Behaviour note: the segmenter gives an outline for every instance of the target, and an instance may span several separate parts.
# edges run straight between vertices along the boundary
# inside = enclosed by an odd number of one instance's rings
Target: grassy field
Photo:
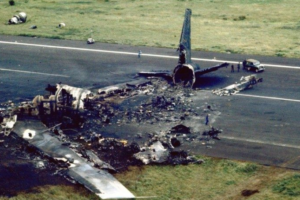
[[[115,175],[126,187],[138,197],[148,197],[149,200],[197,200],[201,199],[208,200],[238,200],[242,199],[257,200],[265,199],[270,200],[276,200],[280,199],[289,200],[293,200],[300,199],[300,173],[295,171],[272,167],[262,166],[251,163],[247,163],[220,159],[208,158],[204,158],[206,162],[200,165],[174,166],[155,166],[131,167],[128,171],[121,173]],[[97,200],[97,196],[89,192],[82,187],[74,186],[48,186],[46,187],[37,188],[35,193],[22,193],[15,197],[10,198],[9,200],[24,200],[26,199],[37,200]],[[8,198],[0,197],[0,200],[8,200]]]
[[[298,12],[299,4],[297,0],[196,0],[124,0],[120,1],[114,0],[15,0],[15,5],[10,7],[8,0],[4,0],[0,2],[1,15],[0,34],[34,36],[62,39],[85,40],[92,35],[95,40],[101,42],[174,48],[177,47],[181,30],[185,8],[191,8],[193,12],[192,19],[192,48],[200,50],[236,53],[269,55],[300,58],[300,37],[299,33],[300,25]],[[5,25],[8,19],[21,11],[27,12],[29,22],[19,25]],[[63,29],[55,28],[60,22],[64,22],[67,26]],[[33,25],[37,25],[38,29],[29,29]]]
[[[300,179],[294,178],[298,173],[277,168],[261,166],[251,163],[236,162],[228,160],[207,158],[205,163],[201,165],[175,166],[167,166],[163,167],[159,166],[148,166],[141,169],[133,168],[127,172],[116,176],[137,196],[157,196],[157,198],[149,198],[152,200],[156,199],[165,200],[196,200],[203,199],[222,200],[229,199],[233,200],[248,199],[300,199],[299,191]],[[248,194],[254,191],[258,192],[249,196],[245,196],[241,193]],[[288,193],[289,189],[294,192]],[[272,189],[275,187],[277,190]]]

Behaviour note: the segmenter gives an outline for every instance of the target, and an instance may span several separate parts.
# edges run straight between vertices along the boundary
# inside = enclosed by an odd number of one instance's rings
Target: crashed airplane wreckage
[[[18,135],[29,143],[29,145],[33,146],[45,156],[57,161],[61,161],[67,164],[67,169],[66,176],[71,179],[74,180],[83,185],[88,189],[93,192],[102,199],[130,199],[135,198],[133,194],[127,190],[124,186],[109,173],[105,170],[99,169],[93,166],[84,159],[78,155],[71,149],[65,145],[55,137],[53,135],[49,130],[45,130],[45,128],[41,122],[33,120],[27,121],[25,120],[20,123],[17,123],[14,130]],[[97,156],[90,152],[92,158]]]
[[[244,90],[251,88],[256,84],[263,81],[263,78],[257,78],[257,75],[253,74],[252,75],[246,76],[241,77],[240,82],[238,83],[233,84],[221,89],[213,90],[212,93],[221,96],[227,96],[231,95],[236,94],[241,91]]]
[[[185,16],[182,29],[179,45],[177,51],[179,51],[179,57],[178,64],[173,71],[173,73],[169,71],[158,71],[144,72],[144,71],[137,73],[141,76],[160,76],[168,78],[172,78],[174,84],[182,84],[188,87],[193,87],[194,84],[197,78],[202,75],[210,72],[215,71],[221,68],[226,67],[230,64],[224,63],[211,67],[203,69],[200,69],[200,66],[197,64],[192,62],[191,57],[191,16],[192,12],[190,9],[186,9]]]
[[[59,112],[67,112],[72,111],[76,112],[84,108],[82,100],[88,98],[90,91],[65,85],[58,84],[56,88],[48,85],[46,89],[50,91],[50,95],[46,97],[38,95],[34,98],[32,102],[22,102],[19,107],[10,108],[11,112],[7,113],[3,116],[1,125],[3,133],[7,136],[12,131],[27,142],[31,149],[35,149],[42,156],[57,163],[67,169],[63,175],[69,180],[74,181],[83,185],[102,199],[132,199],[136,197],[129,191],[116,179],[107,171],[116,171],[113,167],[99,159],[97,155],[92,150],[76,150],[73,146],[79,146],[75,143],[69,144],[65,140],[62,132],[60,128],[61,124],[58,124],[50,128],[45,127],[43,123],[40,121],[43,117],[56,114]],[[20,120],[17,121],[17,115],[20,115]],[[69,113],[72,115],[77,113]]]
[[[144,94],[146,96],[154,90],[151,81],[144,80],[136,83],[127,83],[100,89],[95,93],[86,89],[73,87],[68,85],[58,84],[55,86],[48,85],[46,90],[50,93],[44,96],[37,95],[32,101],[24,102],[12,109],[3,117],[2,130],[7,135],[12,131],[25,140],[34,149],[44,157],[64,164],[66,171],[63,175],[68,179],[80,183],[103,199],[128,199],[135,198],[133,194],[129,191],[106,170],[111,172],[116,171],[114,167],[98,158],[99,152],[113,158],[119,152],[121,157],[127,161],[131,159],[136,163],[147,164],[151,163],[160,164],[177,164],[200,163],[204,162],[188,155],[185,151],[176,149],[181,143],[186,141],[201,140],[198,133],[192,134],[190,129],[183,125],[174,126],[171,130],[155,134],[149,135],[150,140],[141,147],[137,144],[125,145],[128,141],[111,138],[103,138],[100,134],[88,132],[85,136],[80,133],[76,138],[82,138],[89,143],[85,143],[81,146],[95,145],[96,152],[79,148],[76,140],[72,141],[67,139],[62,130],[70,124],[76,125],[79,131],[84,131],[83,127],[88,125],[84,125],[85,121],[80,118],[82,116],[88,116],[92,118],[91,121],[96,121],[89,113],[88,109],[91,108],[98,114],[96,118],[102,120],[102,124],[110,123],[110,117],[104,117],[105,113],[119,112],[116,110],[112,112],[110,107],[105,107],[105,99],[109,99],[115,95],[119,98],[130,98],[135,95]],[[178,113],[184,110],[192,110],[184,105],[185,99],[170,97],[161,97],[154,95],[156,97],[151,100],[149,105],[152,111],[157,109],[158,114],[161,115],[161,109],[168,113],[173,111],[176,105],[184,106]],[[138,109],[142,117],[148,118],[149,112]],[[132,116],[137,116],[136,113],[131,115],[128,111],[126,115],[131,120]],[[193,115],[185,111],[185,116]],[[161,86],[160,81],[156,85]],[[170,86],[172,90],[175,88]],[[148,106],[143,104],[145,108]],[[44,124],[48,124],[46,128]],[[125,152],[126,156],[122,156]]]

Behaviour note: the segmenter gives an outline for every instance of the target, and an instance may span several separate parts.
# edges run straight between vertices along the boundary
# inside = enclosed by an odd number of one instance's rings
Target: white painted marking
[[[0,41],[0,43],[7,44],[17,45],[26,46],[39,47],[48,48],[61,49],[70,50],[87,51],[94,52],[111,53],[116,54],[133,55],[137,55],[138,53],[125,52],[121,51],[112,51],[96,49],[79,48],[73,47],[55,46],[49,45],[31,44],[27,43],[9,42],[4,41]],[[146,55],[148,54],[144,54],[142,55]]]
[[[0,44],[6,44],[19,45],[37,47],[49,48],[62,49],[69,50],[86,51],[93,52],[110,53],[115,54],[132,55],[137,56],[138,54],[138,52],[134,53],[135,52],[114,51],[105,50],[97,49],[78,48],[74,47],[53,46],[51,45],[42,45],[38,44],[22,43],[14,42],[0,41]],[[222,63],[226,62],[234,64],[236,64],[239,62],[237,61],[224,60],[212,59],[196,58],[192,58],[192,60],[199,61],[209,62]],[[293,69],[300,69],[300,67],[298,66],[278,65],[263,63],[265,66],[272,67],[280,68]],[[178,56],[159,55],[155,54],[147,54],[143,53],[142,56],[142,57],[146,56],[147,57],[169,58],[174,59],[178,59]]]
[[[191,59],[199,61],[212,62],[218,62],[222,63],[227,62],[231,64],[237,64],[240,62],[234,61],[225,60],[209,59],[193,58]],[[299,66],[295,66],[281,65],[275,65],[273,64],[261,63],[265,66],[279,68],[295,69],[300,69],[300,67]]]
[[[263,144],[273,145],[275,146],[286,147],[300,149],[300,146],[298,145],[285,144],[283,143],[271,142],[259,140],[250,139],[246,138],[240,138],[229,136],[224,136],[224,134],[221,138],[222,140],[222,138],[230,140],[242,141],[254,143]]]
[[[295,102],[299,102],[300,104],[300,100],[294,99],[281,98],[275,97],[264,96],[252,95],[237,93],[239,94],[235,94],[235,95],[240,96],[248,97],[259,98],[268,99],[275,100],[286,101]]]
[[[6,71],[13,72],[22,73],[35,74],[49,76],[53,76],[64,77],[69,78],[70,76],[63,75],[57,74],[52,74],[46,73],[36,72],[30,71],[16,70],[10,69],[0,68],[0,71]]]
[[[300,67],[298,66],[292,66],[278,65],[271,64],[263,63],[264,66],[277,68],[281,68],[296,69],[300,69]]]

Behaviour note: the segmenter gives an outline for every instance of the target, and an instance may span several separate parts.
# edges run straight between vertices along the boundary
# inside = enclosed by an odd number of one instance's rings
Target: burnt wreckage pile
[[[100,89],[95,94],[88,90],[65,85],[49,86],[45,89],[50,93],[43,96],[36,96],[32,102],[23,102],[11,112],[10,117],[16,114],[20,116],[37,115],[65,145],[69,145],[87,159],[92,160],[85,152],[85,149],[92,150],[102,159],[109,163],[106,167],[114,172],[113,167],[119,168],[125,168],[129,165],[136,164],[140,161],[145,164],[153,163],[179,164],[197,161],[179,148],[182,142],[191,142],[195,140],[208,140],[212,138],[216,139],[219,132],[212,135],[207,136],[206,131],[210,132],[215,129],[204,131],[202,136],[199,132],[192,132],[189,127],[180,124],[192,117],[200,117],[201,114],[195,110],[189,97],[194,92],[192,89],[179,86],[172,86],[159,79],[153,79],[151,80],[134,82]],[[113,126],[120,126],[128,124],[145,125],[155,125],[161,123],[170,124],[170,128],[161,128],[152,132],[140,133],[136,133],[131,144],[128,144],[129,141],[105,136],[102,132],[102,127]]]
[[[218,139],[219,130],[202,123],[202,129],[199,129],[199,120],[204,120],[208,112],[214,113],[210,106],[204,105],[198,110],[194,108],[193,98],[198,92],[194,90],[180,86],[173,86],[160,79],[151,79],[107,87],[100,89],[95,92],[85,89],[59,84],[55,86],[47,85],[48,94],[42,96],[38,95],[31,101],[22,102],[17,105],[10,102],[4,105],[1,113],[3,137],[20,137],[24,140],[31,153],[29,157],[33,157],[38,161],[36,167],[60,175],[73,182],[82,184],[103,199],[127,198],[131,200],[135,196],[129,191],[108,172],[113,172],[125,170],[131,165],[156,164],[173,164],[171,165],[194,163],[202,163],[202,160],[188,154],[189,143],[200,144],[210,144],[210,139]],[[15,151],[26,155],[27,149]],[[110,128],[114,134],[106,133]],[[198,129],[191,128],[194,124],[198,126]]]
[[[240,78],[240,82],[237,82],[233,84],[221,89],[213,90],[212,93],[221,96],[228,96],[234,94],[236,94],[241,91],[244,90],[251,88],[258,83],[263,82],[263,78],[258,78],[256,74],[252,74],[248,76],[243,76]]]
[[[134,82],[112,86],[100,89],[95,92],[85,89],[59,84],[55,86],[48,85],[47,90],[49,94],[36,96],[33,100],[14,104],[10,102],[2,105],[1,117],[2,121],[1,126],[4,134],[9,137],[17,137],[14,133],[10,135],[12,130],[25,140],[32,151],[39,153],[31,155],[42,161],[37,163],[39,168],[52,169],[56,166],[57,173],[63,175],[69,180],[74,180],[84,185],[103,199],[121,197],[131,198],[132,194],[123,188],[121,196],[105,196],[105,194],[114,194],[114,192],[105,193],[101,189],[106,188],[101,182],[95,184],[93,176],[100,176],[97,180],[103,178],[108,179],[111,183],[115,183],[115,179],[105,171],[113,172],[126,170],[129,165],[158,164],[173,164],[203,163],[201,159],[188,155],[186,146],[190,143],[209,143],[210,139],[219,139],[218,135],[221,131],[212,127],[203,125],[202,129],[196,129],[190,128],[194,121],[205,120],[205,115],[211,110],[210,106],[204,105],[198,110],[194,108],[193,98],[198,91],[177,85],[173,86],[160,79],[135,80]],[[144,129],[129,129],[126,134],[127,127],[147,127]],[[110,128],[115,131],[113,135],[105,131]],[[98,185],[100,189],[96,189],[89,185]],[[92,168],[88,171],[81,171],[86,167]],[[103,170],[99,174],[95,169]],[[118,135],[119,130],[123,133]]]
[[[196,110],[192,98],[198,91],[180,86],[172,86],[160,79],[151,79],[122,84],[100,89],[95,92],[88,90],[60,84],[55,86],[47,85],[48,94],[42,96],[38,95],[31,101],[22,102],[17,105],[10,102],[2,105],[1,115],[2,121],[1,125],[3,136],[14,137],[18,136],[24,139],[31,153],[27,154],[39,161],[36,167],[53,171],[64,176],[69,180],[78,182],[84,185],[103,199],[114,198],[133,198],[132,194],[106,171],[112,172],[126,170],[129,165],[154,164],[177,164],[200,163],[204,161],[188,155],[186,147],[183,147],[185,143],[201,142],[208,143],[210,139],[218,139],[219,129],[205,127],[203,135],[198,128],[196,132],[188,125],[184,125],[185,123],[202,120],[211,107],[204,104],[200,110]],[[105,128],[112,128],[117,132],[129,126],[138,127],[151,127],[143,132],[133,131],[114,137],[107,133]],[[28,149],[13,151],[25,155]],[[108,180],[109,187],[103,185],[102,179]],[[15,133],[10,135],[12,129]]]

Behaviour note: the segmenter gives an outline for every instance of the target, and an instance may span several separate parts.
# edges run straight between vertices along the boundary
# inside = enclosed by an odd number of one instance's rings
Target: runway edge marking
[[[252,143],[263,144],[271,145],[275,146],[286,147],[298,149],[300,149],[300,146],[296,145],[285,144],[283,143],[272,142],[268,142],[260,140],[248,139],[244,138],[240,138],[229,136],[222,136],[221,139],[225,139],[232,140],[248,142]]]
[[[40,75],[53,76],[64,77],[69,78],[70,76],[63,75],[57,74],[53,74],[38,72],[28,71],[20,70],[16,70],[10,69],[0,68],[0,71],[5,71],[14,72],[21,73],[36,74]]]
[[[275,97],[261,96],[255,95],[239,94],[234,94],[237,96],[251,97],[256,98],[268,99],[273,100],[285,101],[296,102],[300,103],[300,100],[294,99],[283,98]]]
[[[66,47],[60,46],[46,45],[36,44],[24,43],[14,42],[0,41],[0,43],[5,44],[19,45],[26,46],[39,47],[50,48],[63,49],[70,50],[87,51],[94,52],[111,53],[115,54],[132,55],[136,56],[138,53],[131,52],[117,51],[106,50],[96,49],[81,48],[75,47]],[[232,64],[236,64],[240,63],[238,61],[222,60],[212,59],[196,58],[192,58],[192,60],[198,61],[211,62],[215,62],[220,63],[227,62]],[[280,68],[293,69],[299,69],[300,71],[300,67],[298,66],[279,65],[263,63],[265,66],[272,67]],[[178,59],[178,56],[157,55],[155,54],[144,54],[143,52],[142,56],[155,57],[163,58],[167,58]]]

